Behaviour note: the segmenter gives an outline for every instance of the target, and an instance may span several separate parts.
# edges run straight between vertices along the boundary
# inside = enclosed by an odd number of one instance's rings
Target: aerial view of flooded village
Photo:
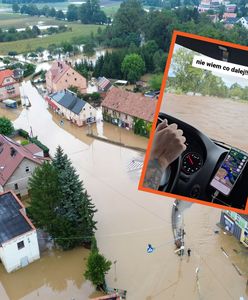
[[[155,195],[137,190],[158,101],[173,30],[179,30],[248,46],[248,3],[242,0],[88,0],[84,1],[0,0],[0,300],[32,300],[36,299],[69,300],[92,299],[173,300],[248,300],[248,215],[229,210],[224,210],[160,195]],[[241,113],[248,109],[248,79],[246,84],[228,86],[229,100],[225,102],[227,109],[218,108],[215,116],[216,96],[207,97],[193,93],[181,95],[176,89],[170,89],[168,95],[169,112],[184,118],[183,108],[190,106],[193,113],[185,119],[193,125],[209,114],[214,122],[218,119],[229,125],[233,110]],[[232,135],[232,125],[226,131],[220,128],[216,137],[216,126],[210,127],[209,138],[228,138],[228,142],[248,151],[247,130],[247,117],[239,121],[238,113],[233,123],[243,125],[244,135]],[[199,114],[195,102],[204,101],[204,116]],[[205,120],[202,129],[206,130],[209,124]]]

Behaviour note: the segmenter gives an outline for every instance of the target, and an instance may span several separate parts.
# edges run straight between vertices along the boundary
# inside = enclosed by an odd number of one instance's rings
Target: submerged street
[[[33,133],[39,140],[50,148],[50,154],[53,155],[57,146],[61,146],[70,158],[98,210],[95,217],[98,222],[96,236],[99,248],[106,258],[114,262],[106,279],[109,287],[127,290],[127,299],[134,300],[144,300],[187,299],[196,300],[203,299],[210,300],[214,299],[227,300],[244,298],[248,299],[248,292],[246,284],[248,273],[248,258],[247,253],[234,238],[226,235],[221,231],[215,235],[221,211],[205,206],[194,204],[184,211],[183,220],[185,231],[185,247],[192,250],[191,257],[180,257],[174,253],[175,249],[171,223],[171,212],[174,199],[142,192],[137,189],[140,174],[140,170],[130,170],[128,167],[133,159],[142,160],[143,155],[135,151],[106,143],[87,137],[87,127],[79,128],[66,121],[64,126],[59,125],[60,118],[48,110],[45,102],[30,82],[23,82],[21,94],[28,96],[32,106],[28,110],[24,109],[14,122],[15,128],[22,128],[30,132],[31,127]],[[84,258],[88,255],[82,248],[67,252],[53,251],[43,253],[42,258],[25,268],[8,275],[0,264],[0,300],[59,299],[88,299],[94,290],[90,284],[84,281]],[[147,141],[121,128],[120,139],[144,148]],[[99,130],[103,136],[111,137],[117,128],[109,124],[98,123],[93,130]],[[155,249],[153,253],[146,253],[148,243],[152,245]],[[232,263],[238,266],[242,274],[238,274]],[[228,258],[223,254],[221,247],[225,248]],[[197,281],[196,268],[199,269]],[[17,281],[20,285],[16,286]]]

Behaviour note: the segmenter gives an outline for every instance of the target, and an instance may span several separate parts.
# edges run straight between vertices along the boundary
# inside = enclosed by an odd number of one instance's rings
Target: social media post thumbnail
[[[198,203],[243,213],[248,213],[248,99],[248,47],[180,32],[174,32],[160,94],[150,139],[140,180],[139,189],[145,191],[164,195],[183,200],[193,201]]]

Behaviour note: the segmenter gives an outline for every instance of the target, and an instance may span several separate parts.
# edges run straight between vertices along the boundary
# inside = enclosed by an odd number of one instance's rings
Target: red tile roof
[[[19,144],[7,137],[3,135],[0,135],[0,185],[4,185],[12,175],[16,169],[22,161],[25,158],[34,162],[41,165],[44,160],[45,159],[38,156],[35,156],[33,152],[29,149]],[[42,151],[41,148],[40,151]]]
[[[53,82],[57,82],[67,71],[67,70],[71,67],[64,62],[62,61],[54,61],[52,65],[50,70],[48,71],[52,73],[52,80]]]
[[[35,154],[42,152],[43,154],[43,150],[35,144],[33,143],[31,143],[24,146],[24,147],[34,155],[37,155]]]
[[[237,13],[231,13],[225,12],[223,15],[223,19],[232,18],[236,18],[237,17]]]
[[[116,87],[113,87],[108,91],[106,96],[103,102],[102,101],[102,106],[116,111],[124,113],[131,116],[137,117],[144,120],[152,122],[154,117],[157,101],[154,97],[153,99],[146,97],[139,93],[132,93]]]
[[[13,70],[7,69],[5,70],[1,70],[0,73],[0,86],[2,86],[4,79],[8,77],[13,77]]]

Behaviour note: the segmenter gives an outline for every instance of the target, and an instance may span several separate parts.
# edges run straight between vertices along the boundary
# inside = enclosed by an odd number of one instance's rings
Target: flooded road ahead
[[[68,154],[82,179],[98,210],[96,216],[98,229],[96,235],[100,250],[111,262],[116,261],[116,268],[113,264],[107,276],[107,283],[109,287],[127,290],[127,299],[134,300],[145,300],[186,299],[195,300],[204,299],[208,300],[217,299],[226,300],[237,299],[241,296],[246,297],[247,255],[243,262],[243,276],[239,275],[233,267],[230,260],[224,256],[220,248],[227,238],[222,232],[218,235],[214,234],[215,224],[219,221],[220,210],[194,204],[191,208],[186,210],[184,219],[186,235],[185,240],[186,247],[191,247],[192,255],[189,260],[185,255],[182,260],[174,253],[174,241],[171,226],[171,209],[174,199],[137,191],[140,170],[132,171],[128,170],[128,166],[133,158],[142,158],[141,154],[135,151],[109,144],[96,140],[85,140],[84,128],[71,127],[69,133],[53,120],[57,119],[47,110],[46,104],[37,92],[30,84],[26,83],[23,91],[28,95],[32,105],[28,111],[23,111],[20,116],[15,122],[15,127],[21,127],[29,131],[31,126],[34,134],[54,152],[57,145],[61,145]],[[38,262],[28,266],[22,274],[22,280],[28,284],[20,284],[16,289],[16,273],[7,275],[0,265],[0,300],[12,300],[11,295],[15,294],[16,299],[28,300],[33,299],[57,299],[59,294],[59,299],[86,299],[90,298],[91,290],[87,293],[88,283],[83,282],[83,256],[80,249],[68,253],[70,262],[77,261],[78,265],[69,266],[74,270],[67,277],[67,284],[61,284],[59,280],[66,272],[62,253],[59,265],[44,264],[45,272],[41,272],[46,255]],[[146,250],[148,242],[156,248],[153,253],[148,254]],[[196,282],[195,270],[199,266],[199,278],[200,290]],[[238,243],[233,242],[227,242],[227,250],[236,247]],[[42,291],[42,297],[37,293]],[[34,274],[40,274],[38,278]]]
[[[194,96],[167,94],[165,96],[160,110],[165,112],[179,119],[188,123],[201,131],[211,138],[221,141],[244,150],[248,152],[248,139],[247,135],[248,129],[248,124],[247,120],[248,112],[248,101],[236,101],[229,99],[225,99],[214,97]]]

